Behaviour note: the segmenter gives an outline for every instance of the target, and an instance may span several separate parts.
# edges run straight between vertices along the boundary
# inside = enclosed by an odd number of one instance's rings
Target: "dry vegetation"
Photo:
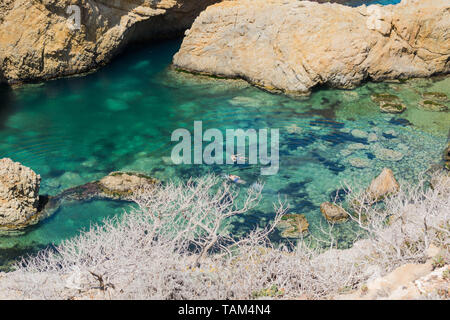
[[[313,299],[328,298],[357,286],[375,274],[381,275],[407,262],[423,262],[426,257],[426,250],[432,243],[444,249],[444,260],[449,261],[450,217],[450,184],[445,172],[432,176],[433,186],[429,188],[424,180],[416,186],[404,187],[397,195],[384,199],[383,204],[369,204],[365,194],[348,194],[353,211],[352,218],[365,238],[347,250],[336,250],[331,244],[327,251],[313,249],[301,240],[294,251],[282,246],[275,247],[267,238],[288,208],[282,201],[274,206],[275,216],[273,223],[265,229],[258,229],[243,238],[235,239],[228,232],[226,226],[231,217],[242,214],[258,205],[262,190],[251,188],[243,201],[232,187],[213,175],[183,184],[168,183],[165,187],[144,189],[134,198],[140,208],[117,218],[108,220],[75,238],[65,241],[54,251],[45,251],[16,265],[16,271],[0,277],[0,292],[21,298],[66,299],[77,298],[137,299],[233,299],[309,297]]]

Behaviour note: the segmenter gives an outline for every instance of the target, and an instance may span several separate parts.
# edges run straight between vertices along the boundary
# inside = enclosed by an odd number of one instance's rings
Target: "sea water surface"
[[[354,90],[316,89],[311,96],[299,99],[264,92],[241,81],[217,79],[181,73],[170,68],[172,56],[179,48],[181,40],[174,40],[131,49],[100,71],[86,76],[63,79],[13,89],[0,86],[0,158],[8,157],[30,167],[42,176],[41,194],[55,195],[65,189],[98,179],[115,170],[141,171],[164,181],[183,180],[209,173],[238,175],[248,183],[239,187],[244,190],[257,181],[264,182],[263,201],[259,207],[233,222],[231,231],[238,236],[257,226],[264,226],[274,217],[273,202],[284,196],[290,204],[290,212],[306,214],[313,234],[325,223],[319,209],[321,203],[341,194],[342,183],[346,182],[357,188],[363,188],[385,167],[391,168],[402,183],[414,182],[418,174],[439,163],[447,137],[450,121],[449,112],[430,112],[419,109],[421,94],[426,91],[443,92],[450,96],[450,77],[441,77],[386,83],[368,83]],[[173,165],[170,156],[175,143],[170,141],[174,129],[185,128],[192,132],[194,121],[203,121],[203,130],[218,128],[224,133],[226,129],[280,129],[280,169],[277,175],[261,177],[259,165],[242,166],[232,165]],[[94,201],[61,208],[55,215],[17,236],[0,236],[0,266],[4,266],[20,256],[76,235],[93,224],[131,209],[131,204],[109,201]],[[402,115],[383,114],[370,98],[372,94],[385,92],[397,95],[408,108]],[[336,236],[343,246],[351,241],[352,233],[340,232],[338,227]],[[395,160],[383,153],[383,148],[396,151]]]

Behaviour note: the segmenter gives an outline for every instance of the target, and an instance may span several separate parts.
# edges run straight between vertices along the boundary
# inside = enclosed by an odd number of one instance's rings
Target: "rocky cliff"
[[[366,80],[381,80],[416,77],[425,77],[450,71],[450,2],[446,0],[403,0],[399,5],[379,6],[363,6],[355,8],[333,3],[325,3],[291,0],[239,0],[222,2],[208,8],[202,12],[186,35],[181,48],[173,60],[175,67],[197,73],[244,79],[267,90],[284,92],[292,94],[308,94],[313,86],[324,85],[341,88],[352,88]]]
[[[121,50],[127,43],[177,35],[191,25],[197,15],[209,5],[219,0],[113,0],[3,0],[0,4],[0,82],[14,83],[28,81],[37,81],[87,72],[105,64]]]

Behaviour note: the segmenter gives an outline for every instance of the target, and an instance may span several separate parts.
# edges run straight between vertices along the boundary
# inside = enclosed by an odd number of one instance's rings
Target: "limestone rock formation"
[[[11,229],[25,224],[37,214],[39,203],[39,191],[41,178],[32,170],[19,164],[21,163],[13,162],[11,159],[5,158],[0,160],[0,229]]]
[[[399,5],[350,7],[338,4],[291,0],[241,0],[222,2],[209,7],[198,17],[186,35],[181,48],[174,58],[173,63],[176,68],[202,74],[244,79],[267,90],[292,94],[308,94],[313,86],[326,85],[341,88],[352,88],[369,78],[376,81],[414,77],[426,77],[436,74],[450,72],[450,44],[449,37],[450,21],[449,17],[450,2],[446,0],[403,0]],[[399,111],[404,108],[399,106],[394,111]]]
[[[189,27],[199,13],[217,0],[194,1],[190,0],[111,0],[3,0],[0,4],[0,82],[12,83],[42,80],[88,72],[105,64],[121,50],[127,43],[177,35]]]
[[[367,190],[368,193],[372,199],[372,200],[376,201],[381,200],[383,197],[397,193],[400,187],[394,176],[393,171],[387,168],[384,168],[378,177],[373,180]]]
[[[328,221],[333,222],[341,222],[346,221],[349,215],[342,207],[336,205],[329,202],[326,202],[321,204],[320,209],[323,215]]]

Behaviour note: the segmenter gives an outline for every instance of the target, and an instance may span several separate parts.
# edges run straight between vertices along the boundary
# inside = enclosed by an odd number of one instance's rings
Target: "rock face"
[[[127,43],[177,35],[191,25],[197,15],[209,5],[220,0],[193,1],[189,0],[110,0],[3,0],[0,4],[0,82],[11,83],[42,80],[87,72],[105,64],[121,50]],[[80,19],[77,25],[78,11]]]
[[[341,207],[336,205],[329,202],[326,202],[321,204],[320,209],[322,213],[327,220],[331,222],[342,222],[346,220],[347,220],[349,214]]]
[[[367,191],[371,198],[375,201],[380,200],[384,197],[396,193],[400,187],[394,176],[393,171],[387,168],[384,168],[380,175],[373,180],[370,185]]]
[[[244,79],[267,90],[292,94],[308,94],[313,86],[326,85],[341,88],[352,88],[368,78],[377,81],[400,78],[423,77],[450,72],[450,43],[449,39],[450,19],[448,19],[450,4],[447,0],[403,0],[401,4],[385,6],[363,6],[354,8],[337,4],[290,0],[241,0],[222,2],[209,7],[197,18],[191,29],[187,31],[182,46],[173,61],[175,67],[196,73]]]
[[[25,224],[36,215],[38,211],[39,201],[40,176],[30,169],[18,163],[6,158],[0,160],[0,228],[13,228]]]

